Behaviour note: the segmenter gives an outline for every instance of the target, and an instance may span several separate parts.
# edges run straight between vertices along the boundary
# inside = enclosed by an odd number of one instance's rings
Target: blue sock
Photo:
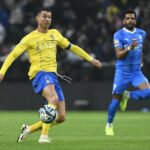
[[[142,100],[150,98],[150,89],[143,89],[145,90],[141,90],[131,91],[130,94],[130,98],[133,100]]]
[[[108,116],[107,121],[108,123],[112,123],[114,119],[116,113],[118,109],[120,103],[119,100],[113,99],[112,100],[109,106],[108,111]]]

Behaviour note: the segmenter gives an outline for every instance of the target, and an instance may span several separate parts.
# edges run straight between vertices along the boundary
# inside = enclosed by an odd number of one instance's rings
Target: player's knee
[[[113,94],[113,98],[120,101],[121,100],[122,96],[121,94]]]

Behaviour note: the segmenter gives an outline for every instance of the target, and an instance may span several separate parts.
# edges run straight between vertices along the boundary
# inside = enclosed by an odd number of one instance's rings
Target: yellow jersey
[[[35,30],[30,33],[23,38],[22,39],[19,44],[17,44],[15,48],[13,50],[8,56],[5,61],[0,71],[1,74],[4,75],[9,67],[16,58],[26,51],[28,55],[30,63],[31,64],[30,67],[28,74],[30,79],[34,78],[36,74],[40,71],[53,72],[57,72],[57,65],[56,58],[57,50],[57,46],[59,46],[64,49],[68,47],[70,44],[70,42],[66,38],[61,35],[59,31],[55,29],[52,29],[47,32],[48,33],[42,33],[37,31],[39,30]],[[93,60],[92,59],[92,57],[90,56],[80,48],[77,46],[72,44],[70,50],[74,51],[73,52],[89,61]]]

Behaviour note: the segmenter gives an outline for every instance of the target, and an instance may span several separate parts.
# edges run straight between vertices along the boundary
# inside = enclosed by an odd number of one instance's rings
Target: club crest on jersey
[[[51,40],[55,40],[55,37],[52,35],[50,35]]]

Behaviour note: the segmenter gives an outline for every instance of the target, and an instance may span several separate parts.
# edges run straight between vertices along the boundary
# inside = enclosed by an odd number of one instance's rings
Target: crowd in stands
[[[73,43],[80,46],[84,49],[89,53],[98,59],[104,62],[113,63],[115,59],[113,44],[113,35],[116,30],[122,27],[122,12],[130,8],[134,9],[137,15],[137,26],[145,29],[147,33],[147,37],[145,42],[144,53],[144,61],[150,65],[150,27],[149,29],[150,21],[150,1],[136,0],[129,1],[127,0],[62,0],[6,0],[1,0],[0,5],[0,60],[3,61],[13,48],[20,40],[23,36],[27,34],[36,28],[36,23],[35,19],[36,11],[40,6],[49,7],[52,12],[52,23],[51,28],[56,28],[66,37]],[[82,67],[86,68],[90,68],[86,62],[72,54],[70,51],[63,51],[59,50],[58,56],[59,68],[61,73],[66,73],[73,72],[72,76],[77,79],[81,79],[81,74],[78,73],[84,68],[80,69]],[[27,61],[26,53],[19,59],[22,61]],[[76,70],[74,72],[72,69],[73,66]],[[88,74],[86,70],[84,74]],[[89,77],[84,76],[85,79]]]

